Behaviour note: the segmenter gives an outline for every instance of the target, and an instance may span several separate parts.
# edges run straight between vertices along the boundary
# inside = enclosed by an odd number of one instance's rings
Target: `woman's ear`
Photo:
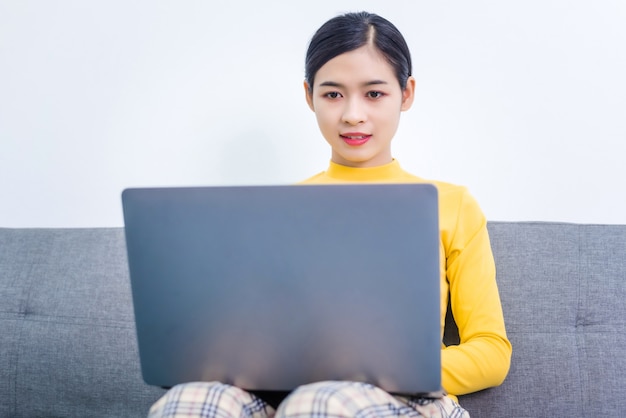
[[[306,99],[308,105],[312,111],[316,111],[314,109],[312,94],[312,89],[309,85],[307,81],[304,81],[304,87]]]
[[[402,99],[401,110],[404,111],[408,110],[412,105],[415,95],[415,86],[416,82],[413,76],[410,76],[407,80],[405,88],[402,93]]]

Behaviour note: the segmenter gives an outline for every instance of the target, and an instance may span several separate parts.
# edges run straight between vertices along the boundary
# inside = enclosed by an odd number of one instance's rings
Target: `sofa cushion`
[[[119,228],[85,229],[0,229],[0,400],[0,417],[54,416],[143,417],[151,404],[165,392],[145,384],[140,373],[123,230]],[[612,417],[626,416],[626,399],[622,395],[626,380],[626,264],[626,226],[541,223],[490,222],[489,228],[498,274],[498,282],[509,336],[513,345],[511,370],[503,386],[460,397],[460,402],[475,417],[595,416]]]
[[[462,397],[459,401],[472,413],[472,417],[491,416],[533,417],[538,416],[619,416],[626,412],[626,401],[623,395],[626,365],[626,266],[626,226],[610,225],[586,225],[533,222],[526,223],[490,222],[489,229],[498,274],[497,278],[509,337],[514,347],[510,373],[502,386]]]
[[[142,380],[139,367],[123,231],[118,228],[106,229],[0,229],[0,303],[0,370],[4,371],[0,384],[0,416],[109,416],[113,417],[144,416],[150,405],[163,393],[162,389],[147,386]]]

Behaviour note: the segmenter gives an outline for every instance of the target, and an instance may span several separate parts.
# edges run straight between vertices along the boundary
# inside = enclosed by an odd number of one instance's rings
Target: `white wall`
[[[129,186],[293,183],[325,168],[330,154],[304,101],[302,87],[304,54],[309,38],[322,22],[340,12],[367,9],[391,19],[404,33],[412,49],[419,93],[414,108],[406,114],[394,143],[395,154],[405,168],[419,175],[468,185],[491,220],[548,220],[602,223],[626,223],[625,151],[626,135],[626,4],[623,0],[437,1],[242,1],[0,0],[0,227],[122,226],[120,191]]]

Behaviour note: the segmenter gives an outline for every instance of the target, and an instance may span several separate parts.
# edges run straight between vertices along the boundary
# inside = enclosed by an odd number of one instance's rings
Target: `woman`
[[[437,187],[439,195],[441,244],[441,315],[442,331],[447,307],[451,306],[459,331],[460,345],[442,347],[442,386],[449,395],[436,399],[400,398],[368,384],[353,382],[321,382],[300,387],[281,402],[269,404],[258,396],[235,387],[218,383],[189,383],[173,388],[151,408],[151,416],[185,416],[248,417],[306,417],[310,416],[347,417],[427,417],[470,416],[456,403],[456,396],[501,384],[508,372],[512,347],[506,336],[501,306],[495,279],[495,269],[484,216],[476,202],[463,187],[430,180]],[[328,169],[304,181],[309,184],[364,182],[408,183],[426,181],[404,171],[392,156],[391,142],[399,123],[401,113],[411,107],[415,92],[415,81],[411,74],[411,62],[409,50],[400,32],[388,21],[376,15],[363,12],[339,16],[326,22],[312,38],[306,57],[305,95],[308,104],[315,114],[322,134],[331,147],[331,160]]]

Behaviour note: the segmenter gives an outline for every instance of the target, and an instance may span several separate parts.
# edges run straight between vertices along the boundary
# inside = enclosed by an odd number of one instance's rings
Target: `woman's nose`
[[[363,105],[360,100],[353,98],[346,101],[346,105],[343,113],[342,120],[343,122],[353,126],[360,124],[366,120],[365,110]]]

